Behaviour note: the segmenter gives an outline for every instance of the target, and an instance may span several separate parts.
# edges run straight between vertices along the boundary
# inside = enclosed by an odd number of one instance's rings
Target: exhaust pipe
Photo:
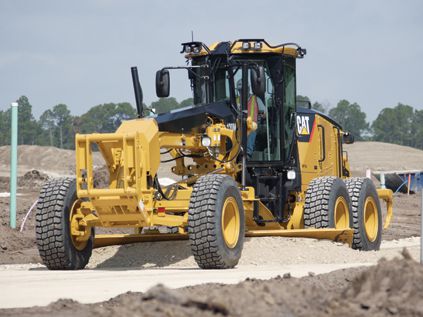
[[[135,96],[138,118],[142,118],[144,116],[143,113],[143,95],[140,83],[138,74],[137,67],[131,67],[131,71],[133,84]]]

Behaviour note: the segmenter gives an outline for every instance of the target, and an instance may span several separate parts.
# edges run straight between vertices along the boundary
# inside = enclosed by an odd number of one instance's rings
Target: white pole
[[[382,189],[385,189],[386,188],[385,181],[385,176],[384,172],[381,172],[380,177],[380,185]]]
[[[371,170],[372,169],[368,168],[366,170],[366,178],[372,179],[371,178]]]
[[[420,263],[423,264],[423,189],[422,187],[421,196],[421,225],[420,242]]]
[[[11,132],[10,161],[10,221],[10,226],[12,229],[16,229],[16,209],[17,203],[16,199],[17,185],[17,155],[18,133],[18,103],[14,101],[11,105]]]

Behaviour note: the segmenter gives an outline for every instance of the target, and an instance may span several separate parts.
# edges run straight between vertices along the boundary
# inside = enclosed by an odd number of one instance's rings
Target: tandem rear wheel
[[[379,250],[381,242],[382,230],[382,219],[380,203],[374,183],[368,178],[351,178],[346,181],[346,183],[352,203],[352,214],[354,234],[352,247],[355,249],[367,251],[368,250]]]
[[[237,265],[241,256],[243,246],[245,230],[244,219],[244,210],[240,191],[236,183],[230,176],[211,174],[200,177],[194,186],[190,201],[188,217],[188,230],[191,249],[195,259],[200,268],[207,269],[221,269],[232,268]]]
[[[352,227],[351,210],[351,204],[349,194],[346,185],[342,179],[335,177],[327,176],[313,179],[310,183],[306,193],[304,209],[304,228],[333,228],[340,229]]]
[[[381,244],[382,220],[380,203],[375,186],[371,180],[367,178],[351,178],[344,181],[336,177],[319,177],[310,182],[306,195],[304,210],[304,226],[307,228],[334,228],[339,229],[346,228],[350,228],[354,229],[352,248],[365,251],[372,250],[378,250]]]

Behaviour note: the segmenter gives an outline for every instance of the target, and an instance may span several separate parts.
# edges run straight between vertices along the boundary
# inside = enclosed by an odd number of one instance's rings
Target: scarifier
[[[380,248],[382,228],[381,198],[386,202],[387,209],[384,227],[388,227],[392,216],[392,191],[385,189],[377,189],[370,179],[351,177],[347,154],[342,145],[352,143],[355,138],[327,115],[296,104],[296,60],[304,57],[307,51],[293,42],[274,46],[261,39],[242,39],[232,42],[221,42],[208,46],[201,42],[183,42],[182,47],[188,64],[182,67],[165,67],[156,73],[156,91],[158,97],[169,97],[170,70],[182,69],[187,71],[193,94],[193,105],[158,115],[152,114],[150,109],[143,109],[143,98],[136,67],[131,68],[138,114],[138,119],[124,121],[115,133],[76,134],[76,178],[53,179],[42,187],[37,208],[36,229],[37,245],[44,264],[50,269],[81,269],[85,267],[95,247],[136,242],[189,239],[193,255],[200,268],[208,269],[233,268],[240,259],[245,237],[277,236],[328,239],[344,242],[359,250],[376,250]],[[105,189],[94,186],[93,152],[97,148],[105,159],[110,176],[109,184]],[[178,180],[171,184],[161,184],[158,172],[161,161],[170,161],[175,162],[171,170]],[[134,228],[134,234],[95,234],[95,227],[118,228]]]

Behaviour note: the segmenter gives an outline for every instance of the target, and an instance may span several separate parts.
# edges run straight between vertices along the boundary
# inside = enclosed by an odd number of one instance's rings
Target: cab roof
[[[217,55],[226,55],[259,54],[276,54],[289,55],[295,58],[303,58],[306,53],[306,49],[302,48],[297,43],[285,43],[273,46],[263,39],[239,39],[232,42],[229,41],[225,42],[216,42],[208,47],[203,42],[190,42],[182,43],[183,48],[181,53],[185,53],[186,58],[191,59],[198,56]]]

